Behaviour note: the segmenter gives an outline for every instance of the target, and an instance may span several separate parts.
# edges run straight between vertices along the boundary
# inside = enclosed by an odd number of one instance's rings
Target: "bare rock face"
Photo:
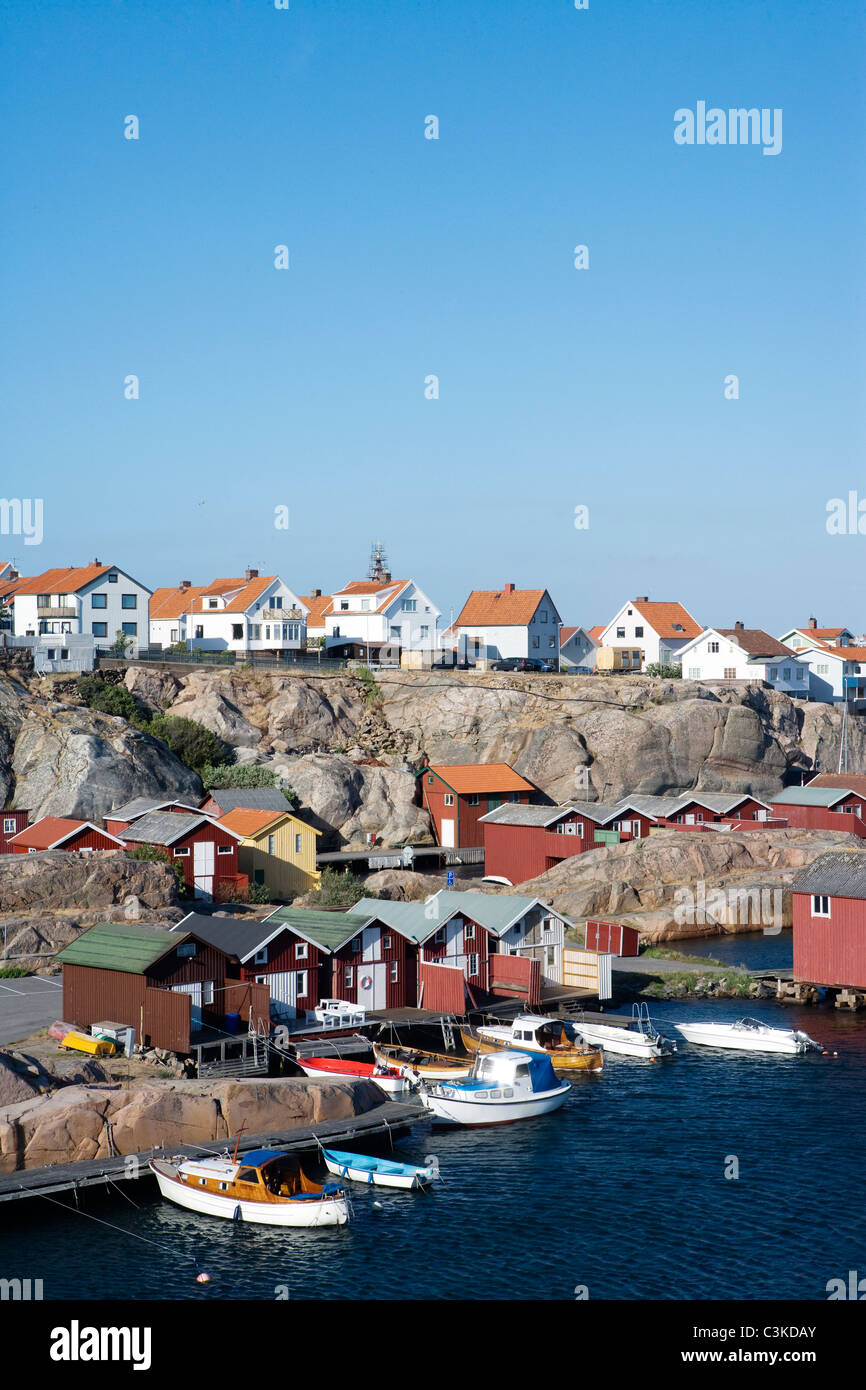
[[[109,1155],[106,1124],[112,1123],[115,1145],[121,1154],[136,1154],[153,1148],[231,1140],[245,1122],[247,1134],[266,1133],[364,1113],[381,1104],[381,1092],[370,1082],[343,1083],[287,1078],[275,1080],[225,1081],[159,1081],[99,1086],[68,1086],[48,1096],[29,1096],[0,1108],[0,1173],[64,1162],[76,1162]]]
[[[415,843],[432,842],[429,815],[423,808],[415,804],[416,780],[412,771],[404,766],[392,766],[354,761],[342,755],[311,754],[296,758],[279,757],[273,765],[286,779],[305,808],[309,808],[311,822],[322,831],[327,843],[363,848],[368,832],[380,836],[384,845],[397,846],[411,841]]]
[[[123,682],[128,690],[144,705],[152,711],[164,711],[178,695],[182,688],[180,678],[160,667],[134,666],[127,669]]]

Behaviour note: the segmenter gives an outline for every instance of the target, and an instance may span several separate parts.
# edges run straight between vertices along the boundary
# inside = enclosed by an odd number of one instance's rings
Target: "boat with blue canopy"
[[[478,1053],[469,1076],[428,1087],[422,1084],[420,1092],[422,1102],[437,1122],[472,1126],[507,1123],[548,1113],[562,1106],[571,1088],[571,1083],[557,1078],[548,1055],[506,1049],[486,1054]]]

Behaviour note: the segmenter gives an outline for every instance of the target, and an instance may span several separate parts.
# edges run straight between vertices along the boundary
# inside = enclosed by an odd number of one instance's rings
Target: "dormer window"
[[[672,624],[674,632],[684,632],[683,626],[677,623]]]
[[[210,598],[208,604],[209,609],[217,609],[218,605],[218,600],[215,598]]]
[[[349,600],[340,600],[340,611],[349,611]]]

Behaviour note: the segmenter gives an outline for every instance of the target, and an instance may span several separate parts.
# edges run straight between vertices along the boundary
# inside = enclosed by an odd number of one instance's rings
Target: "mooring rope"
[[[130,1237],[139,1240],[174,1256],[189,1259],[197,1266],[199,1261],[196,1256],[188,1255],[145,1237],[97,1217],[78,1208],[72,1208],[61,1202],[44,1194],[36,1194],[46,1201],[58,1206],[63,1210],[71,1213],[78,1214]]]

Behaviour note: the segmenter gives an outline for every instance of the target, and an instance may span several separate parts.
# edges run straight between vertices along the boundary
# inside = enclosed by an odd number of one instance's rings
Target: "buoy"
[[[210,1275],[205,1272],[200,1272],[196,1277],[196,1282],[201,1284],[205,1284],[210,1282]]]
[[[379,1211],[385,1210],[382,1203],[377,1200],[374,1200],[373,1205],[373,1209]]]

